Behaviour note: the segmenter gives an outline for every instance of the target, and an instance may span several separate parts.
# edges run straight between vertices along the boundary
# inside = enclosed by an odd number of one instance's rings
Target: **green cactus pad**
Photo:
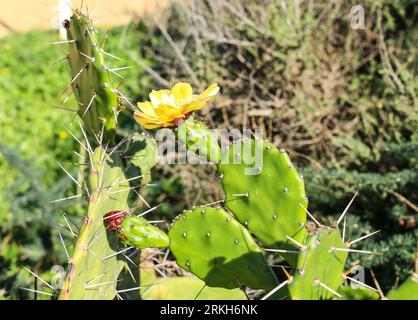
[[[343,274],[344,266],[349,252],[334,250],[338,248],[346,249],[347,247],[341,238],[340,230],[326,227],[322,227],[313,234],[308,236],[305,247],[298,256],[297,268],[289,285],[289,291],[293,300],[306,300],[329,299],[335,295],[324,287],[323,284],[336,292],[345,280]]]
[[[267,142],[260,140],[247,140],[249,141],[232,144],[218,166],[222,179],[222,184],[225,194],[226,207],[233,212],[237,219],[249,229],[267,248],[286,249],[294,250],[292,243],[288,240],[287,235],[303,243],[306,237],[305,223],[306,219],[306,211],[300,206],[307,207],[308,203],[305,191],[303,178],[298,175],[287,154],[284,150],[279,150]],[[260,155],[259,162],[254,168],[251,159],[255,155]],[[296,255],[286,254],[284,257],[295,263]]]
[[[265,260],[263,255],[248,231],[238,222],[222,209],[218,208],[197,208],[191,211],[186,211],[177,218],[169,232],[170,242],[170,248],[176,259],[178,265],[188,271],[193,273],[211,287],[221,287],[229,289],[247,286],[256,289],[272,289],[277,283],[277,279]]]
[[[413,274],[413,275],[403,282],[398,288],[390,290],[388,294],[387,293],[387,298],[391,300],[418,300],[418,274]]]
[[[205,159],[214,163],[218,163],[221,158],[221,151],[217,139],[213,134],[211,130],[206,127],[205,124],[191,116],[185,121],[181,122],[178,128],[178,138],[180,142],[184,143],[189,150],[195,152]]]
[[[60,299],[77,300],[81,299],[94,300],[110,300],[115,297],[117,281],[119,274],[125,265],[125,261],[117,255],[119,242],[112,234],[107,232],[102,218],[108,211],[121,210],[127,211],[129,208],[127,203],[129,182],[112,185],[116,180],[122,181],[126,179],[120,166],[116,165],[119,161],[107,157],[104,149],[99,147],[91,157],[93,167],[89,179],[90,195],[88,205],[87,214],[76,241],[73,254],[69,263],[69,269],[62,289],[60,293]]]
[[[142,298],[146,300],[247,300],[245,293],[239,289],[229,289],[210,287],[206,286],[206,283],[194,277],[188,276],[186,277],[181,277],[159,278],[151,285],[141,291]]]
[[[130,246],[133,246],[140,249],[151,248],[164,248],[168,247],[169,243],[169,239],[166,233],[150,224],[147,220],[140,217],[134,216],[129,216],[124,218],[120,228],[122,242]]]
[[[104,144],[108,141],[112,141],[116,125],[115,116],[118,105],[118,96],[113,90],[111,84],[110,73],[106,68],[104,54],[96,37],[96,30],[91,20],[81,12],[75,11],[67,26],[67,37],[69,44],[68,62],[71,76],[71,87],[78,103],[78,113],[90,135],[100,137],[103,125],[105,130],[104,135]]]
[[[351,286],[345,285],[347,286],[343,286],[338,289],[338,293],[343,296],[339,299],[346,300],[379,300],[380,297],[378,293],[369,289],[360,287],[358,288],[352,288]]]

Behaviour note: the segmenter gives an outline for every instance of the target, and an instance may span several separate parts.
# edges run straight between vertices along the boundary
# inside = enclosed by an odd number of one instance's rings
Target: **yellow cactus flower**
[[[202,108],[209,102],[213,101],[219,91],[219,86],[215,83],[211,84],[208,88],[198,95],[194,94],[191,85],[187,83],[176,83],[171,90],[166,90],[152,91],[149,96],[151,101],[141,102],[138,103],[139,111],[135,112],[134,116],[136,120],[147,129],[151,129],[174,126],[183,120],[187,118],[190,113],[194,111]]]

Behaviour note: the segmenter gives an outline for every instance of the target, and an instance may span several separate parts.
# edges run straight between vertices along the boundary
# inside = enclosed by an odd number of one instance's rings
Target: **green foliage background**
[[[304,175],[312,213],[324,222],[330,222],[338,216],[355,192],[360,192],[348,216],[349,237],[353,239],[369,231],[382,230],[377,236],[360,243],[356,248],[375,250],[383,253],[369,258],[353,254],[351,263],[360,260],[365,266],[374,270],[385,290],[392,286],[398,276],[401,281],[413,270],[418,234],[416,223],[418,199],[418,116],[417,91],[418,51],[417,1],[363,1],[366,15],[366,29],[352,30],[349,24],[349,11],[356,1],[330,3],[317,1],[311,6],[294,7],[294,1],[286,1],[286,10],[276,1],[218,1],[197,1],[192,9],[174,5],[163,18],[147,23],[140,21],[110,31],[106,41],[107,50],[125,61],[112,61],[112,66],[135,66],[123,72],[127,80],[121,84],[121,90],[134,101],[145,99],[150,90],[184,79],[201,88],[216,80],[224,90],[215,108],[202,110],[211,127],[264,128],[267,136],[275,145],[287,148]],[[62,110],[69,78],[64,61],[65,46],[47,44],[59,40],[54,32],[33,31],[25,34],[13,34],[0,41],[0,200],[0,298],[33,298],[33,294],[24,293],[19,287],[33,287],[33,277],[20,267],[27,266],[48,280],[53,278],[52,266],[62,264],[66,258],[61,246],[56,227],[62,205],[47,202],[78,192],[55,162],[70,167],[77,158],[73,152],[79,147],[64,128],[69,128],[77,137],[81,137],[77,120],[71,112]],[[154,187],[147,190],[147,199],[154,204],[165,204],[159,208],[159,215],[170,218],[191,205],[220,200],[212,168],[185,166],[181,168],[160,167],[154,176]],[[65,203],[65,212],[76,221],[82,212],[82,205],[76,201]],[[127,110],[120,122],[122,129],[133,125]],[[63,107],[72,109],[75,102],[71,97]]]

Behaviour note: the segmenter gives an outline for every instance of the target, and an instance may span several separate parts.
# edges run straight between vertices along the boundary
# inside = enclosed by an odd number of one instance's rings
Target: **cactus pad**
[[[211,130],[206,127],[205,124],[191,116],[185,121],[181,122],[178,128],[178,137],[181,142],[185,144],[188,149],[196,153],[207,160],[215,163],[219,163],[221,155],[221,151],[217,141],[217,137],[213,134]]]
[[[118,102],[118,96],[113,90],[111,84],[110,73],[105,63],[104,53],[96,37],[96,30],[91,20],[81,12],[75,11],[69,22],[66,25],[69,44],[68,62],[71,76],[71,87],[78,103],[78,113],[82,120],[88,132],[92,137],[101,135],[102,126],[104,129],[104,143],[113,139],[116,123],[115,116],[117,112]]]
[[[296,270],[292,280],[289,285],[289,291],[293,300],[306,300],[329,299],[335,295],[329,290],[325,286],[335,291],[341,286],[345,279],[343,275],[343,270],[349,252],[336,250],[336,248],[346,249],[347,247],[341,238],[339,230],[326,227],[322,227],[313,234],[308,236],[305,247],[298,256],[297,270]]]
[[[93,169],[89,177],[90,191],[88,206],[88,212],[76,241],[73,254],[69,262],[69,269],[59,299],[69,299],[73,300],[86,299],[94,300],[98,299],[109,300],[115,298],[117,281],[119,274],[125,265],[125,261],[118,256],[118,240],[110,233],[106,232],[103,216],[108,212],[116,210],[128,211],[128,202],[129,182],[112,185],[117,180],[121,181],[125,180],[121,167],[115,165],[117,161],[107,157],[104,149],[99,147],[91,156]]]
[[[398,288],[390,290],[386,297],[390,299],[391,300],[418,300],[418,274],[415,273],[401,284]]]
[[[222,184],[225,194],[226,207],[233,212],[237,219],[249,229],[266,247],[282,249],[294,249],[287,236],[303,243],[306,236],[305,224],[306,220],[306,211],[300,206],[307,207],[308,203],[305,191],[303,178],[298,175],[287,154],[284,150],[279,150],[267,142],[260,140],[249,140],[242,142],[231,145],[218,166],[219,171],[222,175]],[[257,167],[250,172],[251,158],[258,155],[262,157]]]
[[[194,277],[188,276],[186,277],[172,277],[160,278],[147,288],[142,291],[142,298],[146,300],[247,300],[245,293],[241,290],[237,288],[228,290],[223,288],[208,287],[203,281]]]
[[[120,233],[122,242],[130,246],[133,246],[140,249],[151,248],[166,248],[169,243],[169,239],[166,233],[150,224],[147,220],[140,217],[134,216],[129,216],[124,218],[120,226]]]
[[[277,283],[277,279],[265,260],[263,255],[248,231],[238,222],[222,209],[218,208],[197,208],[191,211],[186,211],[178,217],[169,233],[170,241],[170,248],[176,259],[178,265],[188,271],[193,273],[211,287],[221,287],[229,289],[245,286],[255,289],[272,289]]]

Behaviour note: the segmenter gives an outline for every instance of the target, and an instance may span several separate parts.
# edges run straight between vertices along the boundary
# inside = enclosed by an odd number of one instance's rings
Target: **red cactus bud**
[[[119,229],[124,217],[128,215],[128,213],[123,211],[111,211],[106,214],[103,219],[107,230],[113,231],[117,231]]]

